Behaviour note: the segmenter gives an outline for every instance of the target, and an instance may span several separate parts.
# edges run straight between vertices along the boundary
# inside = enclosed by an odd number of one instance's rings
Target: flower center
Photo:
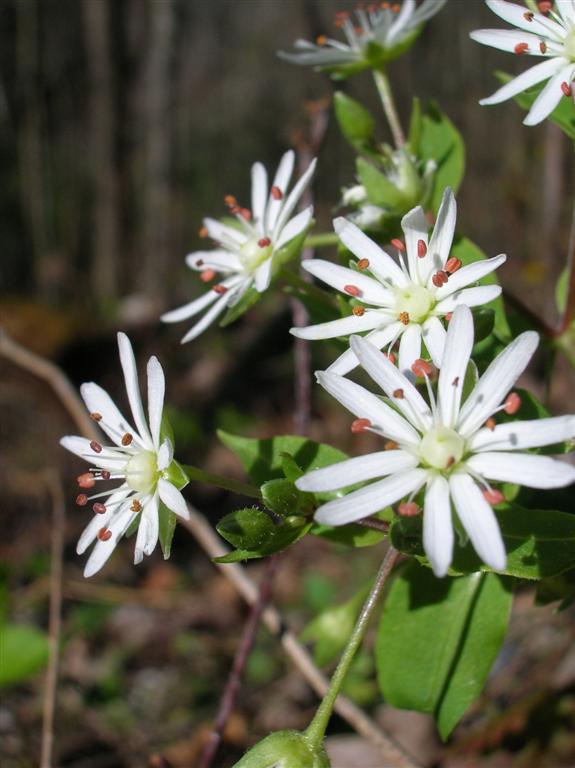
[[[463,456],[465,443],[463,438],[453,430],[446,427],[440,426],[433,428],[426,433],[421,442],[419,450],[421,458],[425,463],[434,468],[443,470],[451,467],[459,462]]]
[[[564,43],[564,55],[568,58],[575,62],[575,24],[567,33]]]
[[[418,323],[423,321],[427,316],[433,304],[433,298],[430,292],[422,286],[412,284],[406,288],[400,289],[396,291],[396,307],[398,314],[406,311],[411,321]]]
[[[239,256],[245,271],[251,273],[261,264],[269,258],[273,252],[273,246],[270,242],[269,245],[259,245],[262,240],[254,239],[249,240],[241,247]]]
[[[138,492],[147,493],[151,492],[155,485],[158,477],[157,458],[155,452],[145,451],[140,451],[131,457],[128,462],[125,470],[126,476],[126,482],[131,489]]]

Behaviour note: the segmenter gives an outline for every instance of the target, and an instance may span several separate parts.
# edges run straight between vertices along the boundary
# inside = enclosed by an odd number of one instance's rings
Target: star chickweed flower
[[[310,472],[295,482],[302,492],[333,492],[353,484],[384,478],[320,506],[314,517],[318,522],[334,526],[355,522],[401,501],[398,512],[409,515],[418,511],[414,498],[424,488],[423,519],[423,547],[436,575],[445,576],[451,562],[454,539],[452,506],[480,558],[492,569],[504,570],[507,556],[492,505],[503,500],[503,494],[489,483],[515,483],[533,488],[566,487],[575,481],[575,467],[549,457],[527,453],[526,449],[555,444],[575,437],[575,415],[495,424],[494,415],[503,410],[515,414],[521,405],[519,395],[509,392],[529,362],[539,340],[535,331],[522,333],[495,358],[463,403],[462,390],[474,341],[473,320],[468,306],[455,308],[448,330],[443,361],[435,396],[424,366],[414,366],[425,378],[430,402],[426,401],[409,379],[369,342],[358,336],[350,340],[361,365],[390,400],[390,404],[361,386],[337,374],[318,372],[318,382],[356,417],[351,431],[370,431],[390,442],[386,450],[358,457]]]
[[[409,48],[419,33],[424,22],[436,14],[445,4],[446,0],[426,0],[417,8],[415,0],[404,0],[404,3],[394,2],[373,3],[365,8],[358,8],[355,12],[356,24],[348,12],[342,11],[336,13],[334,23],[344,33],[345,43],[322,35],[314,43],[301,39],[296,40],[293,53],[279,52],[280,58],[295,64],[313,66],[320,70],[326,70],[336,75],[343,76],[381,65],[398,57]]]
[[[463,266],[458,259],[450,255],[456,220],[456,203],[451,189],[446,189],[432,235],[428,238],[428,226],[422,207],[416,207],[401,220],[406,242],[392,241],[398,252],[399,264],[352,223],[342,217],[334,221],[334,227],[341,241],[358,259],[356,269],[347,268],[319,259],[303,260],[302,265],[311,274],[355,300],[355,305],[350,316],[313,326],[291,329],[292,335],[309,340],[333,338],[369,331],[366,337],[380,349],[392,347],[399,340],[399,368],[409,376],[413,362],[421,357],[422,339],[436,367],[440,367],[445,343],[445,330],[441,320],[459,305],[476,306],[490,302],[501,294],[501,287],[494,285],[469,287],[504,263],[506,256],[502,255]],[[330,373],[346,374],[359,364],[351,347],[328,368]]]
[[[187,520],[189,516],[186,503],[180,491],[187,481],[183,470],[173,459],[173,446],[168,438],[161,440],[161,430],[165,385],[163,369],[156,357],[150,357],[147,367],[148,395],[148,422],[145,417],[139,390],[137,370],[132,347],[127,336],[119,332],[118,340],[120,359],[123,370],[128,398],[136,430],[125,419],[108,394],[95,383],[84,383],[81,388],[81,394],[92,418],[115,444],[110,446],[78,436],[64,436],[60,442],[63,447],[90,463],[90,470],[77,478],[81,492],[76,499],[78,506],[84,506],[91,502],[95,516],[83,532],[77,546],[77,553],[82,555],[92,543],[96,541],[83,573],[87,578],[100,570],[112,553],[120,539],[139,516],[134,560],[136,564],[153,551],[159,538],[159,511],[161,502],[172,512]],[[88,495],[82,491],[94,489],[102,482],[121,481],[116,487]]]
[[[186,257],[186,263],[192,269],[200,272],[203,282],[211,282],[219,273],[224,278],[199,298],[162,316],[161,321],[170,323],[183,321],[207,310],[203,316],[181,340],[185,343],[199,336],[225,309],[237,304],[253,285],[260,294],[267,289],[277,266],[291,256],[289,244],[306,231],[312,221],[313,205],[291,217],[315,170],[315,158],[288,195],[288,189],[294,168],[295,154],[290,150],[283,155],[269,191],[267,173],[262,163],[256,162],[252,168],[251,210],[239,206],[234,196],[226,196],[225,201],[238,226],[232,226],[210,218],[204,219],[203,235],[208,236],[218,244],[214,250],[193,252]]]
[[[508,30],[489,29],[473,31],[469,36],[477,42],[520,55],[543,57],[544,61],[532,67],[503,86],[490,97],[479,101],[483,105],[497,104],[515,96],[531,87],[548,80],[548,82],[537,97],[524,121],[526,125],[533,126],[544,120],[557,106],[563,96],[572,97],[575,74],[575,0],[558,0],[538,3],[539,13],[534,12],[523,6],[503,0],[486,0],[488,7],[502,19],[517,28]]]

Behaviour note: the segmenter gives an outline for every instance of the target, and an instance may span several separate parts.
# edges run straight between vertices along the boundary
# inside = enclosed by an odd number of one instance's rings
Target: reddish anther
[[[419,506],[414,502],[401,502],[398,507],[398,515],[405,517],[411,517],[415,516],[419,514],[420,510]]]
[[[98,532],[97,536],[99,540],[103,542],[107,541],[111,538],[112,534],[112,532],[106,527],[102,527]]]
[[[224,204],[228,207],[232,207],[237,206],[237,200],[235,196],[233,195],[229,195],[229,194],[224,197]]]
[[[418,377],[422,378],[425,376],[430,376],[433,369],[430,363],[420,358],[413,363],[411,367],[412,372]]]
[[[198,232],[198,236],[203,239],[208,237],[209,236],[209,232],[207,228],[207,227],[204,226],[200,228]]]
[[[409,313],[405,311],[401,311],[403,312],[400,312],[398,318],[400,322],[404,325],[408,325],[410,321]]]
[[[543,41],[542,40],[539,44],[540,53],[545,54],[547,50],[547,44]]]
[[[394,450],[398,448],[398,443],[395,442],[390,440],[391,441],[387,441],[384,445],[384,450],[388,451],[389,450]]]
[[[106,507],[104,504],[100,503],[94,503],[92,508],[94,513],[99,514],[104,514],[106,511]]]
[[[419,258],[423,258],[426,256],[427,252],[427,246],[424,240],[420,239],[419,238],[417,245],[417,254]]]
[[[102,416],[101,414],[97,412],[94,412],[90,414],[90,418],[94,421],[96,422],[100,422],[102,420]]]
[[[540,13],[545,14],[549,13],[552,9],[552,2],[549,1],[551,0],[540,0],[542,1],[538,3],[538,8]]]
[[[101,470],[100,473],[101,478],[105,480],[109,480],[111,476],[111,474],[109,471],[105,470]]]
[[[443,285],[448,281],[449,275],[443,270],[438,270],[432,277],[432,282],[435,286],[439,288]]]
[[[344,287],[344,291],[348,294],[352,296],[356,297],[361,295],[361,291],[357,286],[353,285],[345,285]]]
[[[449,275],[453,274],[461,268],[462,264],[461,260],[455,257],[450,257],[447,261],[445,265],[445,272]]]
[[[139,512],[142,510],[142,506],[140,502],[136,499],[132,502],[130,509],[135,512]]]
[[[96,480],[92,473],[88,472],[80,475],[77,478],[77,483],[80,488],[87,489],[94,487]]]
[[[532,22],[534,17],[534,13],[529,11],[523,14],[524,17],[526,21]]]
[[[202,259],[198,259],[195,264],[196,267],[199,268],[203,267],[204,263],[204,260]]]
[[[244,208],[240,208],[238,212],[241,217],[246,221],[251,221],[252,217],[252,213],[250,209]]]
[[[404,399],[404,390],[400,388],[399,388],[393,391],[393,397],[397,399]]]
[[[504,496],[502,492],[495,489],[483,490],[483,496],[487,502],[491,505],[495,505],[500,504],[504,500]]]
[[[383,353],[386,358],[393,364],[395,364],[396,360],[396,357],[394,353],[392,352],[388,353]]]
[[[93,451],[97,453],[101,453],[103,449],[101,445],[96,441],[91,441],[90,443],[90,447]]]
[[[496,425],[495,419],[493,417],[489,417],[485,423],[485,427],[492,431],[495,429]]]
[[[79,494],[76,498],[76,504],[79,506],[84,506],[88,503],[88,498],[86,494]]]
[[[366,258],[361,258],[357,263],[357,268],[361,270],[365,270],[369,268],[370,263],[368,259]]]
[[[351,432],[355,434],[364,432],[368,430],[372,425],[370,420],[365,418],[358,418],[351,423],[350,428]]]
[[[397,250],[402,252],[405,251],[405,245],[402,240],[398,239],[399,238],[395,238],[391,240],[391,245],[394,246]]]
[[[572,93],[572,86],[570,85],[566,82],[562,82],[561,85],[561,89],[565,97],[570,97]]]
[[[327,41],[327,39],[326,35],[319,35],[316,39],[316,43],[318,46],[322,46],[326,45]]]
[[[446,312],[445,319],[448,324],[451,319],[453,315],[453,312],[448,312],[447,314]]]
[[[278,201],[282,199],[283,198],[283,194],[282,190],[278,187],[276,186],[272,186],[271,191],[271,195],[274,200]]]
[[[216,284],[218,285],[213,286],[212,289],[214,292],[220,295],[227,293],[228,289],[228,288],[220,284]]]
[[[521,398],[517,392],[511,392],[508,396],[505,402],[504,407],[505,412],[509,415],[513,415],[517,413],[521,406]]]
[[[125,433],[122,438],[121,440],[122,446],[126,447],[130,445],[131,444],[133,440],[133,436],[129,433]]]
[[[525,53],[528,49],[529,48],[528,43],[522,42],[521,42],[514,46],[514,52],[517,54],[521,54]]]
[[[265,237],[258,240],[258,246],[262,248],[265,248],[271,245],[271,240],[269,237]]]
[[[200,275],[200,279],[205,283],[211,282],[216,276],[216,274],[215,270],[211,269],[207,269],[203,271],[202,271]]]
[[[365,312],[365,308],[362,306],[357,305],[359,306],[354,306],[352,310],[352,314],[358,317],[359,317],[363,316]]]

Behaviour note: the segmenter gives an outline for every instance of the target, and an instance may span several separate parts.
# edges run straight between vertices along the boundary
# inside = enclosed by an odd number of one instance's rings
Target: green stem
[[[306,238],[304,242],[304,248],[310,248],[315,249],[339,244],[339,239],[336,233],[331,233],[320,233],[315,235],[311,235]]]
[[[306,732],[306,736],[312,747],[317,749],[321,747],[329,720],[336,700],[345,677],[365,635],[370,619],[389,576],[397,560],[399,553],[395,548],[390,547],[387,552],[349,640],[331,679],[329,687],[315,715]]]
[[[284,267],[280,273],[281,278],[289,285],[297,289],[325,305],[334,311],[335,305],[331,295],[311,283],[306,281],[302,276]]]
[[[246,496],[254,498],[261,499],[260,491],[257,487],[216,474],[207,472],[191,465],[183,465],[183,469],[191,480],[203,483]]]
[[[388,78],[384,71],[374,69],[373,74],[375,82],[382,104],[387,119],[393,136],[393,139],[397,149],[402,148],[405,144],[405,137],[401,125]]]

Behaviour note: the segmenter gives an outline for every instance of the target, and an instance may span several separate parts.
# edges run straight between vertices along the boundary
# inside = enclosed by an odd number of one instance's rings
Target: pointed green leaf
[[[401,209],[405,201],[404,195],[388,178],[371,163],[359,156],[356,161],[357,174],[361,183],[365,188],[369,202],[376,205],[392,210]]]
[[[160,501],[159,510],[159,539],[164,559],[169,559],[171,552],[171,546],[176,526],[176,515],[164,505],[164,503]]]
[[[461,135],[446,115],[442,113],[436,104],[430,103],[427,113],[423,116],[419,150],[419,158],[424,161],[433,160],[437,166],[435,173],[431,203],[434,212],[438,210],[445,187],[451,187],[456,193],[463,178],[465,167],[465,148]]]
[[[336,91],[334,98],[335,113],[340,128],[344,136],[354,149],[361,152],[373,145],[375,133],[375,122],[369,111],[359,103],[341,91]]]

